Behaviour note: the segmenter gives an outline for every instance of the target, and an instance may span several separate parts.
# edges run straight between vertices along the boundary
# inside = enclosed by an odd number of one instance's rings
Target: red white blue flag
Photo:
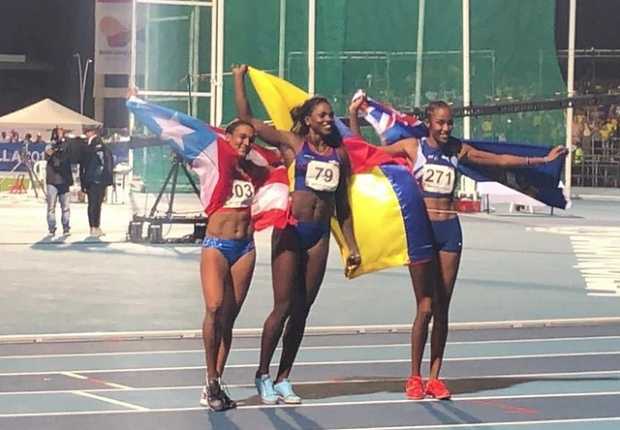
[[[223,207],[232,190],[233,177],[238,161],[237,154],[227,142],[223,130],[212,127],[201,121],[188,115],[156,104],[150,103],[136,97],[131,97],[127,102],[127,107],[141,124],[167,144],[189,164],[199,177],[200,183],[200,198],[207,216]],[[258,230],[271,226],[282,228],[287,224],[289,213],[289,198],[287,173],[278,152],[261,147],[257,145],[253,145],[247,157],[251,162],[267,170],[267,174],[262,179],[252,178],[256,191],[251,210],[254,226]]]

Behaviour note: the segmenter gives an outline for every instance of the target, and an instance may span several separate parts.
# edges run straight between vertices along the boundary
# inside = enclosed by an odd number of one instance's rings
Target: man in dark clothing
[[[57,199],[60,203],[62,214],[61,219],[63,230],[65,236],[70,234],[70,197],[69,188],[73,183],[73,179],[69,154],[68,145],[64,137],[64,131],[60,128],[57,140],[46,146],[44,157],[47,162],[46,171],[47,195],[47,216],[48,230],[50,235],[54,235],[56,230],[56,219],[55,212]]]
[[[104,144],[99,136],[97,128],[86,129],[87,145],[83,150],[83,154],[80,163],[80,176],[82,191],[86,193],[88,198],[88,214],[90,229],[90,235],[97,237],[104,235],[100,227],[101,206],[106,193],[107,186],[113,185],[113,160],[111,150]]]

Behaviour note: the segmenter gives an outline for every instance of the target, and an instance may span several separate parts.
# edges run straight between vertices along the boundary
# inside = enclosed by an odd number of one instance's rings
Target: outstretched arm
[[[247,99],[245,87],[245,76],[248,70],[248,65],[234,66],[232,72],[234,80],[235,98],[235,102],[239,119],[249,122],[253,125],[259,137],[268,144],[280,148],[282,146],[291,146],[295,149],[296,143],[295,135],[290,132],[278,130],[265,124],[261,121],[253,117],[251,109]]]
[[[566,148],[559,146],[553,147],[545,157],[528,157],[505,154],[495,154],[477,149],[470,145],[463,143],[459,158],[463,161],[468,161],[472,163],[487,166],[494,166],[506,168],[509,167],[524,167],[540,165],[552,161],[566,152]]]
[[[416,161],[419,143],[418,139],[414,138],[406,138],[400,140],[393,144],[385,146],[380,147],[382,150],[391,155],[398,156],[404,156],[408,158],[413,165]]]
[[[358,112],[363,106],[366,101],[364,96],[360,96],[352,101],[349,107],[349,128],[354,134],[358,136],[362,136],[361,129],[359,125]]]

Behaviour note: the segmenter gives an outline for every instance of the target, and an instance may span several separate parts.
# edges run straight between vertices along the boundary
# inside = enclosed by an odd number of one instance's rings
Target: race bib
[[[243,208],[251,206],[254,195],[254,187],[252,183],[247,181],[239,180],[233,180],[231,194],[227,200],[224,205],[225,208]]]
[[[335,191],[339,182],[339,165],[336,163],[331,163],[313,160],[309,162],[305,178],[305,183],[307,187],[317,191]]]
[[[433,193],[444,194],[452,194],[455,182],[455,169],[449,166],[430,164],[426,164],[423,169],[422,182],[422,187],[424,191]]]

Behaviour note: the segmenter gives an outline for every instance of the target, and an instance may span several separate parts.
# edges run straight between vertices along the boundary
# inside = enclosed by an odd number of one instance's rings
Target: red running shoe
[[[406,382],[405,389],[406,397],[411,400],[422,400],[425,396],[425,391],[423,382],[421,376],[410,376]]]
[[[426,394],[439,400],[446,400],[451,398],[451,394],[444,382],[439,379],[429,379],[426,385],[425,392]]]

